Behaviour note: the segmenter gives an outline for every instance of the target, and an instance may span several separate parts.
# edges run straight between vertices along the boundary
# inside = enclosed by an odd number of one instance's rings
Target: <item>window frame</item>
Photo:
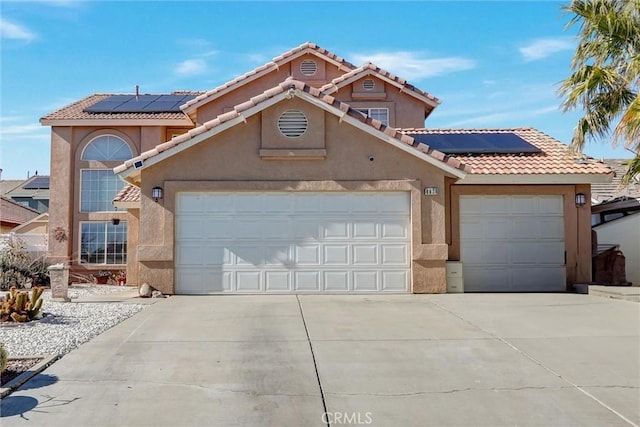
[[[389,126],[390,116],[389,108],[387,107],[355,107],[356,110],[364,114],[373,119],[381,121],[382,125]],[[380,110],[380,111],[384,110],[386,113],[386,122],[372,116],[371,114],[373,110]]]
[[[115,227],[120,226],[125,226],[124,235],[124,251],[119,254],[123,261],[123,263],[108,263],[108,253],[107,249],[109,245],[108,238],[108,227],[112,222],[107,220],[100,221],[79,221],[78,244],[78,264],[89,267],[101,267],[106,268],[110,267],[119,268],[127,265],[128,253],[128,222],[125,220],[121,220],[117,225],[111,224]],[[94,263],[83,260],[83,226],[86,224],[100,224],[104,226],[104,243],[103,262],[99,263]],[[115,258],[118,254],[113,254]]]
[[[117,211],[117,207],[113,206],[112,202],[116,195],[126,186],[125,182],[119,179],[117,175],[113,173],[112,169],[106,168],[80,168],[79,173],[79,183],[78,206],[78,211],[85,214],[90,213],[100,212],[111,213]],[[115,179],[123,186],[113,194],[109,203],[111,203],[111,209],[107,210],[83,210],[83,188],[86,184],[83,178],[85,172],[103,172],[106,171],[110,171]]]
[[[80,161],[89,162],[123,162],[131,158],[135,157],[134,151],[130,145],[126,140],[119,136],[114,134],[109,133],[106,133],[95,136],[85,144],[80,154]],[[84,157],[87,150],[96,140],[106,137],[110,137],[116,139],[120,141],[128,148],[130,157],[123,159],[85,159]]]

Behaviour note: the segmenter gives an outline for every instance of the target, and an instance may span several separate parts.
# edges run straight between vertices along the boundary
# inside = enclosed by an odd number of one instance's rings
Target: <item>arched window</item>
[[[112,135],[103,135],[92,140],[85,148],[81,157],[82,160],[115,161],[122,161],[127,160],[133,157],[133,154],[128,144],[120,138]]]

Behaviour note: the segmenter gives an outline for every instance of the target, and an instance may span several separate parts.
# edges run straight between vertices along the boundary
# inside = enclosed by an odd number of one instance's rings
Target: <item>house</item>
[[[22,205],[9,198],[4,196],[0,196],[0,234],[5,234],[11,232],[14,228],[30,221],[39,215],[38,211]]]
[[[21,183],[5,193],[4,195],[12,199],[18,203],[36,210],[41,213],[47,212],[49,205],[49,176],[38,175],[36,174]]]
[[[574,283],[590,281],[591,263],[590,228],[590,184],[610,181],[612,172],[600,162],[584,156],[570,157],[566,146],[535,129],[430,129],[423,126],[441,100],[369,62],[358,67],[312,43],[305,43],[207,93],[179,92],[168,94],[94,94],[41,118],[41,123],[52,127],[52,155],[49,256],[55,261],[69,262],[73,270],[126,269],[130,283],[148,283],[167,294],[240,293],[443,293],[456,274],[467,291],[565,291]]]

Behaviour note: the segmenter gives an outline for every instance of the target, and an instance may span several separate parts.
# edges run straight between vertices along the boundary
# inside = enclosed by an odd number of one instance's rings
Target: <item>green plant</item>
[[[7,366],[8,356],[7,352],[2,343],[0,343],[0,372],[4,372]]]
[[[0,251],[0,289],[6,290],[13,286],[18,288],[22,288],[28,283],[35,285],[49,285],[49,275],[47,269],[48,265],[45,261],[43,257],[33,257],[27,250],[27,245],[20,239],[10,239],[4,243]]]
[[[18,290],[15,286],[12,286],[9,292],[7,292],[0,305],[0,322],[7,322],[11,321],[18,322],[25,322],[30,321],[36,318],[40,311],[43,303],[42,296],[44,289],[41,287],[33,287],[30,292]]]

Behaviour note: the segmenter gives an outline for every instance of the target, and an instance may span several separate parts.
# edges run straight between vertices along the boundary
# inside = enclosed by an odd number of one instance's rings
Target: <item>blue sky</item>
[[[38,125],[40,116],[92,93],[132,93],[138,84],[142,93],[159,93],[177,90],[208,90],[262,64],[281,53],[310,40],[358,65],[368,60],[400,76],[444,101],[424,124],[428,127],[484,128],[532,126],[568,144],[579,113],[561,113],[556,83],[567,76],[575,44],[575,30],[564,30],[569,17],[560,10],[561,2],[544,1],[404,2],[150,2],[50,0],[52,1],[1,1],[0,5],[0,165],[3,179],[25,179],[28,173],[49,174],[49,128]],[[612,149],[606,140],[589,143],[584,153],[596,157],[632,157],[624,148]]]

